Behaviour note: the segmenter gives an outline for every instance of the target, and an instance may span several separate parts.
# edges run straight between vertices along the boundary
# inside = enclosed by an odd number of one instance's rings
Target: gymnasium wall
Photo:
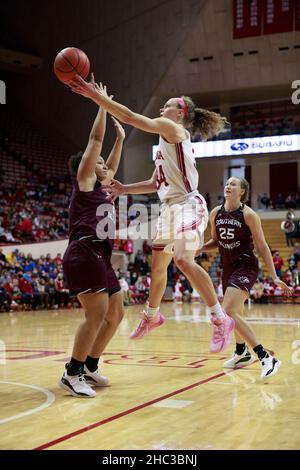
[[[89,0],[63,1],[55,0],[51,2],[11,0],[1,7],[3,23],[1,27],[2,42],[4,47],[32,53],[43,58],[43,68],[25,74],[7,74],[7,106],[13,106],[15,110],[22,109],[33,122],[49,136],[60,139],[59,143],[72,153],[86,145],[88,134],[97,109],[95,105],[74,94],[65,86],[59,83],[53,72],[53,61],[56,54],[63,48],[72,45],[83,49],[88,55],[91,61],[91,69],[95,74],[96,79],[107,84],[109,92],[114,94],[116,99],[138,112],[142,112],[195,20],[205,2],[204,0],[146,0],[142,1],[130,0]],[[114,133],[111,125],[105,152],[110,146]]]

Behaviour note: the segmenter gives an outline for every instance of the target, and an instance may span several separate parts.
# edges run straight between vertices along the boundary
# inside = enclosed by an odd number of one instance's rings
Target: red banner
[[[286,32],[293,31],[293,26],[294,8],[295,0],[263,0],[263,34],[270,34]]]
[[[295,0],[295,28],[296,30],[300,30],[300,0]]]
[[[262,0],[233,0],[233,37],[234,39],[261,35],[262,31]]]

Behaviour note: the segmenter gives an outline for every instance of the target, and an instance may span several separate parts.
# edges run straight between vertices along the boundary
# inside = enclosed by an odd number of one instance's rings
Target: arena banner
[[[261,137],[238,139],[219,140],[213,141],[192,143],[195,158],[221,157],[228,156],[233,157],[237,155],[258,155],[283,152],[300,151],[300,134],[296,134],[292,135],[285,135],[266,137]],[[158,146],[152,146],[152,157],[155,161]]]
[[[296,30],[300,30],[300,0],[294,0],[295,8],[295,28]]]
[[[294,14],[295,0],[263,0],[263,34],[272,34],[293,31],[294,27]]]
[[[262,34],[262,0],[233,0],[233,38],[235,39],[253,36],[258,36]]]

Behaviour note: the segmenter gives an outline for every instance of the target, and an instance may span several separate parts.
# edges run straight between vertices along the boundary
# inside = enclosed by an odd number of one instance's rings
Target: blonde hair
[[[241,189],[245,190],[244,191],[244,193],[241,197],[241,202],[245,203],[248,201],[250,192],[250,186],[248,182],[245,178],[241,177],[238,177],[239,181],[240,181]]]
[[[184,121],[184,125],[190,128],[192,136],[194,136],[199,132],[203,141],[213,137],[227,130],[230,125],[226,118],[215,112],[204,109],[197,107],[190,97],[186,96],[180,97],[183,99],[189,113],[185,113]],[[179,108],[181,106],[178,104]]]

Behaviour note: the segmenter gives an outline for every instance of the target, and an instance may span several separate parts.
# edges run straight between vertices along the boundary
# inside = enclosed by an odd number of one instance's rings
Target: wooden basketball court
[[[231,355],[234,343],[224,354],[214,355],[208,353],[211,330],[203,304],[181,304],[165,303],[162,310],[167,316],[166,324],[141,341],[129,340],[129,334],[137,322],[140,306],[126,307],[126,316],[103,358],[102,373],[109,376],[111,387],[97,389],[97,398],[81,399],[72,397],[58,387],[57,382],[70,355],[75,330],[83,314],[81,309],[0,314],[1,343],[0,372],[1,409],[0,414],[1,434],[0,449],[128,449],[132,450],[141,449],[300,449],[300,407],[299,403],[300,381],[300,312],[298,305],[255,305],[244,311],[265,346],[276,353],[283,362],[280,372],[266,383],[260,382],[260,364],[256,362],[243,369],[232,371],[222,369],[223,360]]]

